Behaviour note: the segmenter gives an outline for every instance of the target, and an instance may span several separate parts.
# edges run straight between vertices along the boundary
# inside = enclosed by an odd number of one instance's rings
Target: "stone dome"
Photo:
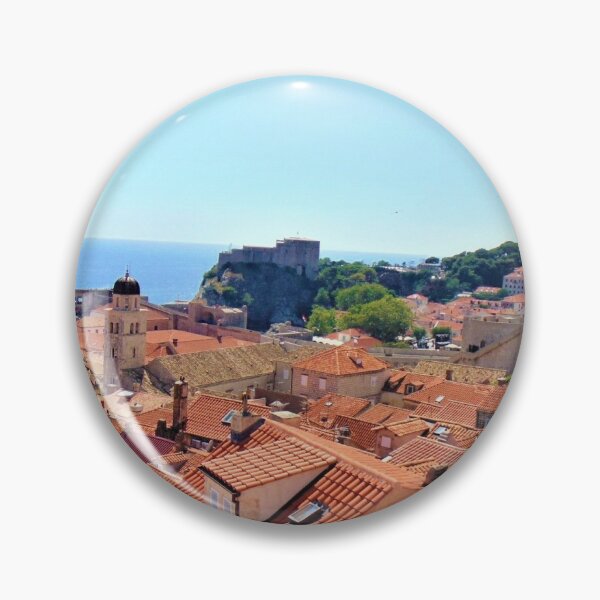
[[[125,275],[116,281],[113,287],[113,293],[123,295],[140,295],[140,288],[139,284],[136,279],[130,276],[128,271],[126,271]]]

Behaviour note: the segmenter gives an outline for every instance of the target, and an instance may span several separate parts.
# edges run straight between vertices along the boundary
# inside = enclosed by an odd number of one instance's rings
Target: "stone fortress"
[[[228,263],[271,263],[281,267],[291,267],[300,275],[304,275],[311,280],[317,276],[320,250],[320,241],[303,238],[293,237],[276,241],[275,247],[250,246],[245,245],[240,249],[236,248],[228,251],[224,251],[219,254],[218,268],[222,269]]]

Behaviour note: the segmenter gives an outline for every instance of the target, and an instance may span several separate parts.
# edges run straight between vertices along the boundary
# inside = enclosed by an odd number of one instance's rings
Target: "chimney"
[[[446,380],[451,381],[453,381],[453,370],[451,369],[447,369],[446,372]]]
[[[179,380],[175,382],[173,390],[173,396],[174,400],[173,405],[173,429],[176,433],[184,428],[187,420],[188,396],[188,384],[182,375]]]
[[[217,338],[218,343],[221,344],[222,342],[222,336],[221,334],[217,334],[216,338]]]
[[[173,338],[172,342],[174,347],[177,347],[178,345],[178,338]]]
[[[236,444],[241,444],[248,438],[250,434],[261,426],[264,422],[264,418],[252,414],[248,409],[248,402],[249,394],[245,391],[242,395],[242,401],[241,410],[235,412],[231,420],[230,435],[231,441]]]

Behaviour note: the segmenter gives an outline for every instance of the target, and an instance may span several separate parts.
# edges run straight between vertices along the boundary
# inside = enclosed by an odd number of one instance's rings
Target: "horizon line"
[[[167,240],[147,239],[119,238],[90,236],[85,236],[82,241],[91,240],[116,241],[133,242],[141,242],[156,243],[190,245],[221,246],[228,247],[226,246],[236,247],[236,245],[231,243],[217,242],[199,242],[181,241]],[[424,253],[392,251],[372,250],[340,249],[331,248],[323,250],[326,252],[348,252],[368,254],[406,255],[416,256],[420,257],[435,256],[439,255],[439,258],[445,258],[439,253]],[[507,242],[512,242],[518,245],[518,241],[508,239],[502,242],[493,247],[497,247]],[[463,250],[460,252],[474,252],[480,249],[490,250],[487,248],[478,248],[474,250]],[[329,258],[324,256],[319,258]]]

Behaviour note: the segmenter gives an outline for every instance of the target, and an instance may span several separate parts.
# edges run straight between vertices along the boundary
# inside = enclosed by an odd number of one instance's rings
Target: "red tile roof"
[[[341,415],[335,417],[332,428],[338,430],[338,436],[340,428],[348,428],[350,434],[349,441],[361,449],[372,452],[374,450],[377,433],[374,429],[375,425],[372,423],[364,421],[358,418]]]
[[[382,424],[388,422],[406,420],[410,415],[414,411],[380,403],[379,403],[360,414],[360,419],[375,424]]]
[[[174,446],[173,440],[157,437],[152,435],[148,435],[145,437],[157,454],[163,456],[169,454],[172,450]],[[135,438],[130,437],[126,431],[122,431],[121,437],[134,452],[137,456],[145,462],[151,461],[154,457],[150,456],[146,456],[143,446],[139,447],[135,442]]]
[[[373,356],[361,348],[354,349],[343,345],[320,353],[305,359],[297,361],[292,364],[293,368],[296,369],[341,376],[383,371],[389,367],[387,363]]]
[[[370,401],[362,398],[332,394],[327,394],[315,402],[307,411],[308,420],[321,427],[327,428],[331,427],[336,416],[340,415],[354,417],[371,405]]]
[[[166,420],[168,428],[172,426],[172,419],[173,413],[172,408],[165,407],[163,408],[159,408],[143,413],[134,415],[137,421],[140,426],[146,433],[151,435],[155,433],[158,420]]]
[[[209,460],[200,467],[202,471],[234,491],[240,492],[253,487],[260,486],[301,473],[314,470],[323,470],[336,462],[334,457],[324,452],[298,440],[291,438],[269,443],[265,445]]]
[[[476,385],[464,384],[451,381],[443,381],[443,382],[430,386],[406,396],[405,399],[418,402],[433,404],[439,406],[443,406],[449,401],[455,401],[475,405],[479,405],[485,402],[488,406],[491,402],[496,408],[504,394],[506,388],[504,386]]]
[[[169,329],[171,330],[151,330],[146,333],[146,359],[148,363],[155,358],[165,356],[170,356],[176,354],[186,354],[200,352],[204,352],[253,345],[253,342],[242,340],[229,336],[223,336],[220,341],[216,338],[192,333],[184,331]],[[177,345],[174,344],[174,340],[177,340]]]
[[[439,439],[438,434],[435,433],[438,428],[443,427],[447,430],[445,437],[447,442],[454,446],[467,449],[471,447],[478,437],[482,430],[469,428],[453,423],[440,421],[431,426],[431,432],[426,436],[432,439]]]
[[[421,434],[428,431],[432,425],[419,418],[415,419],[409,419],[399,422],[390,422],[382,425],[377,428],[378,430],[384,428],[392,432],[399,437],[413,433]]]
[[[223,398],[215,396],[202,394],[194,398],[188,407],[188,415],[185,431],[191,435],[208,439],[213,439],[220,442],[229,439],[230,433],[230,425],[222,423],[223,417],[232,410],[241,410],[241,401]],[[268,418],[271,410],[264,406],[249,404],[248,409],[252,414]]]
[[[469,404],[456,402],[449,402],[444,406],[442,406],[440,411],[436,414],[436,419],[439,420],[466,426],[470,428],[476,428],[477,424],[477,407]]]
[[[287,523],[289,515],[313,502],[321,502],[327,507],[326,511],[316,523],[331,523],[355,518],[376,510],[378,503],[392,490],[392,486],[389,482],[382,480],[344,462],[340,462],[322,477],[300,498],[293,503],[272,522],[279,523]]]
[[[401,371],[394,371],[386,383],[385,389],[400,394],[406,394],[406,385],[413,385],[417,390],[434,386],[445,381],[445,379],[441,377],[414,373],[400,370]]]
[[[448,444],[422,437],[416,437],[392,452],[387,458],[387,462],[394,465],[403,466],[414,464],[426,460],[434,460],[439,466],[450,466],[456,462],[464,453],[464,449],[454,447]]]

